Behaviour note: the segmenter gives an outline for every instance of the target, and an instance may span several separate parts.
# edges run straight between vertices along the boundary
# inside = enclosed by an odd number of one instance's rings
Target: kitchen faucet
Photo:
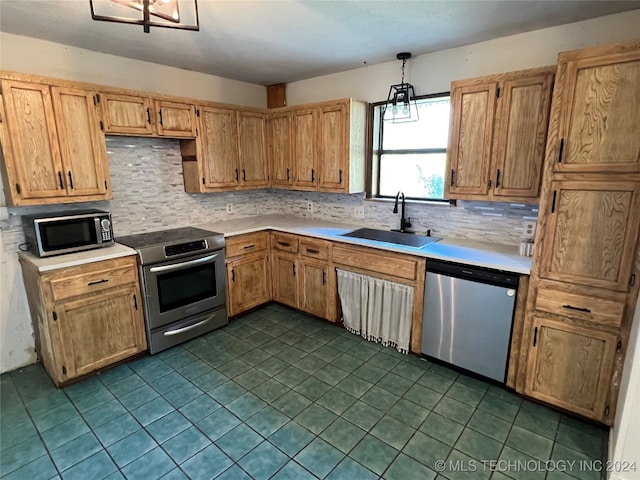
[[[402,197],[401,204],[401,210],[400,229],[394,229],[391,231],[396,231],[404,233],[415,233],[408,230],[411,226],[410,219],[409,217],[405,218],[405,196],[402,191],[398,191],[398,192],[395,198],[395,202],[393,210],[393,213],[396,214],[398,213],[398,204],[400,196]]]

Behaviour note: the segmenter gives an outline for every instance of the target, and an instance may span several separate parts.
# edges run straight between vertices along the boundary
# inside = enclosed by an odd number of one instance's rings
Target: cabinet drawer
[[[394,276],[411,280],[416,280],[417,276],[417,261],[411,257],[406,255],[389,253],[362,248],[345,247],[334,244],[332,252],[333,263],[356,267],[362,269]]]
[[[110,262],[96,262],[96,269],[93,271],[74,274],[72,272],[67,276],[60,276],[50,280],[52,296],[54,301],[97,292],[118,286],[130,284],[135,284],[137,280],[136,270],[133,264],[129,265],[113,264]]]
[[[558,289],[556,285],[545,282],[540,282],[536,299],[536,310],[610,326],[616,327],[620,326],[624,312],[625,302],[624,295],[608,298],[597,297],[585,292],[566,291]]]
[[[298,253],[299,247],[299,240],[297,236],[282,233],[278,233],[274,232],[272,235],[272,248],[276,250],[284,251],[292,253]]]
[[[304,238],[300,240],[300,252],[302,256],[315,258],[325,260],[329,260],[329,252],[330,242],[326,241]]]
[[[226,239],[226,257],[229,258],[244,254],[253,253],[265,250],[267,247],[267,234],[263,232],[235,236]]]

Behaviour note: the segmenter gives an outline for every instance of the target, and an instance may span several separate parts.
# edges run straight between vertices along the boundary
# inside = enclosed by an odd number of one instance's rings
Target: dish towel
[[[409,349],[414,293],[413,287],[386,280],[339,269],[337,269],[338,291],[343,313],[343,319],[345,327],[348,331],[361,336],[370,341],[380,343],[384,346],[392,346],[402,353],[408,353]]]

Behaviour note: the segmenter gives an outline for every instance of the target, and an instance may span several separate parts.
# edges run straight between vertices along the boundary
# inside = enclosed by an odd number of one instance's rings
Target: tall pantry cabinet
[[[620,377],[640,281],[640,256],[638,252],[640,221],[640,40],[628,43],[566,52],[559,55],[546,152],[535,253],[533,261],[521,361],[521,369],[517,389],[527,395],[610,425],[614,418]]]

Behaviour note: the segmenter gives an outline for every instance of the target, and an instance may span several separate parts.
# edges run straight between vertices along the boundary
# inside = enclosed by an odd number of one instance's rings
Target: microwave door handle
[[[212,255],[189,261],[176,264],[154,267],[152,267],[148,270],[152,273],[164,272],[181,269],[187,267],[200,264],[205,263],[215,258],[219,255],[217,254]]]
[[[94,218],[94,223],[96,234],[96,243],[101,244],[99,243],[103,243],[102,236],[101,227],[99,218],[95,217]]]

